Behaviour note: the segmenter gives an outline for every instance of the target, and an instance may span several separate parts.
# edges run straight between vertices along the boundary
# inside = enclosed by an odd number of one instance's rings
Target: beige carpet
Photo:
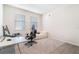
[[[65,43],[62,42],[57,40],[51,39],[40,39],[42,40],[37,40],[38,43],[33,45],[33,46],[28,48],[28,46],[24,45],[26,43],[23,43],[19,44],[20,48],[22,54],[78,54],[79,52],[79,47],[71,44]],[[15,50],[18,55],[19,52],[17,46],[15,46],[16,49]]]
[[[53,51],[49,53],[56,54],[79,54],[79,46],[72,45],[67,43],[65,43],[63,44],[54,50],[55,51]]]
[[[40,39],[42,40],[37,40],[37,44],[35,44],[31,47],[27,48],[29,47],[23,44],[26,44],[24,43],[19,44],[21,52],[21,53],[26,54],[46,54],[51,53],[49,52],[55,50],[55,49],[63,44],[64,43],[57,40],[51,39]],[[19,53],[17,46],[15,46],[16,53],[18,53]],[[18,51],[18,52],[17,52],[17,51]]]
[[[37,44],[35,44],[31,47],[27,48],[29,47],[24,44],[26,43],[21,43],[19,44],[20,48],[21,54],[79,54],[79,46],[71,45],[73,44],[64,43],[60,41],[52,39],[42,39],[40,40],[36,40],[37,42]],[[16,54],[14,53],[19,54],[18,46],[16,45],[14,46],[9,46],[4,48],[0,50],[0,54]]]
[[[37,40],[37,44],[35,44],[31,47],[26,46],[25,43],[21,43],[19,44],[20,48],[21,54],[79,54],[79,47],[71,44],[61,42],[61,41],[56,40],[47,38],[48,39],[45,39]],[[18,49],[18,46],[16,45],[14,46],[10,46],[5,48],[1,50],[0,49],[0,54],[16,54],[14,53],[19,54],[20,53]]]

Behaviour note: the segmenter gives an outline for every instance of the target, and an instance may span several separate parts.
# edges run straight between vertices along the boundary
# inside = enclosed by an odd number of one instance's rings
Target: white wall
[[[49,36],[53,39],[55,39],[70,43],[74,44],[79,46],[79,5],[68,5],[63,8],[61,6],[60,8],[56,8],[52,11],[44,14],[43,17],[43,29],[49,32]],[[50,17],[49,15],[50,13]]]
[[[38,25],[37,23],[38,27],[37,30],[40,31],[42,30],[42,15],[40,14],[35,13],[22,9],[8,5],[4,4],[6,5],[3,5],[4,12],[4,16],[3,25],[7,25],[11,33],[19,33],[17,32],[21,33],[24,37],[25,34],[30,32],[30,17],[32,16],[37,18]],[[16,30],[15,27],[15,22],[17,13],[18,14],[26,16],[25,17],[25,27],[22,31],[20,30]]]
[[[3,5],[0,4],[0,37],[2,35],[2,31],[3,19]]]

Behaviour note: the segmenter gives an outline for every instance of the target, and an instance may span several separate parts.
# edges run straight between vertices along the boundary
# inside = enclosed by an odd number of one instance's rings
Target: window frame
[[[25,15],[20,14],[16,14],[15,19],[15,30],[20,31],[24,30],[25,28]],[[19,26],[17,29],[17,22],[20,22],[18,23],[23,22],[23,26],[19,29],[18,30]],[[22,19],[18,20],[19,18],[17,17],[21,17],[19,16],[23,17],[23,21]]]

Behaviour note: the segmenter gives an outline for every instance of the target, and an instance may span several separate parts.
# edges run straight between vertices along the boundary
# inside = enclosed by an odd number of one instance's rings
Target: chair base
[[[29,47],[34,45],[32,44],[37,44],[37,42],[33,41],[29,41],[26,43],[24,44],[28,46]]]

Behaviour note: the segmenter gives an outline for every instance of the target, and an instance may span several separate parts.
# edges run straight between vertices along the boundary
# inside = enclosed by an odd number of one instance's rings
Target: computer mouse
[[[11,41],[11,39],[7,39],[7,41]]]

